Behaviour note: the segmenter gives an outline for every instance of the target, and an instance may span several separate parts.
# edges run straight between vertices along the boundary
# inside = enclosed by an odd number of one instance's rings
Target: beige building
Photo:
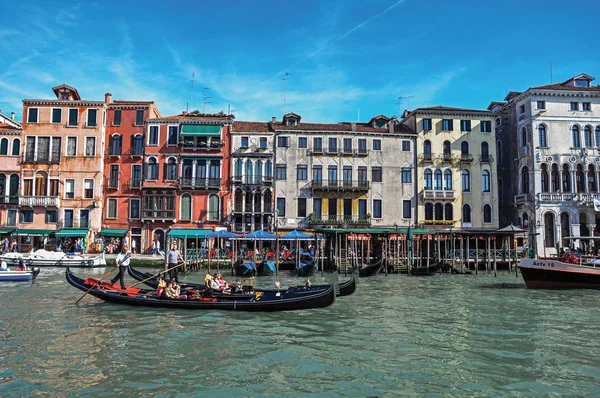
[[[498,230],[498,191],[494,156],[496,152],[495,135],[495,117],[494,112],[437,106],[406,111],[402,123],[417,133],[417,176],[418,192],[417,223],[425,228],[464,230]]]

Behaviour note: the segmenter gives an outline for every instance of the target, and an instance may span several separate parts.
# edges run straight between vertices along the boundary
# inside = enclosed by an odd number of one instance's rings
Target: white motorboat
[[[78,255],[68,254],[61,252],[53,252],[40,249],[34,252],[22,254],[23,253],[7,253],[0,256],[9,266],[19,264],[21,258],[27,267],[97,267],[106,265],[106,261],[103,253],[96,255]]]

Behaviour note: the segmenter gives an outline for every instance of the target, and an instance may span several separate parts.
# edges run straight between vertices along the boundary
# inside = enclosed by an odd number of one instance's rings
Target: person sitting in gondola
[[[222,274],[217,274],[216,280],[218,284],[218,290],[221,291],[225,292],[226,291],[230,291],[230,290],[227,283],[223,278]]]
[[[165,294],[165,289],[167,288],[167,284],[165,280],[161,277],[160,276],[159,280],[157,292],[158,297],[163,297]]]
[[[166,288],[165,292],[167,297],[177,299],[180,297],[180,288],[177,283],[176,280],[172,280],[170,285]]]
[[[2,260],[0,264],[0,272],[3,271],[9,271],[8,266],[6,262],[7,261]]]

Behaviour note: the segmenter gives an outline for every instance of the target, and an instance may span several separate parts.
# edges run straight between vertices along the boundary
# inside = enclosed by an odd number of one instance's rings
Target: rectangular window
[[[94,157],[96,154],[96,138],[94,137],[85,137],[86,139],[85,156],[88,157]]]
[[[69,115],[68,122],[68,126],[69,126],[73,127],[78,126],[78,122],[79,110],[77,109],[69,109],[68,114]]]
[[[65,209],[64,212],[63,222],[63,226],[67,228],[72,228],[74,225],[74,210],[70,209]]]
[[[381,151],[381,140],[379,139],[373,139],[373,150]]]
[[[6,225],[9,226],[16,226],[17,222],[17,209],[8,209],[7,212]]]
[[[89,228],[89,210],[85,209],[81,209],[79,213],[79,227],[83,229],[84,228]]]
[[[358,184],[361,185],[366,185],[367,181],[367,167],[365,166],[359,166],[358,169]]]
[[[96,127],[97,125],[97,116],[98,110],[96,109],[88,109],[87,112],[87,127]]]
[[[261,137],[260,140],[260,148],[264,148],[263,149],[267,148],[267,142],[268,142],[266,137]]]
[[[287,148],[288,146],[288,137],[278,137],[277,140],[277,147]]]
[[[169,126],[168,129],[168,138],[167,145],[177,145],[178,143],[178,126]]]
[[[123,111],[116,109],[118,110],[114,110],[114,114],[113,125],[116,126],[120,126],[121,124],[122,114],[121,112]]]
[[[307,213],[306,205],[307,203],[307,199],[305,198],[298,198],[298,202],[297,217],[302,217],[302,218],[306,217]]]
[[[328,168],[328,182],[330,186],[336,186],[338,178],[337,175],[338,170],[337,166],[333,165],[329,165]]]
[[[519,112],[520,114],[524,114],[525,112],[525,105],[523,104],[524,105],[520,105],[519,108]]]
[[[307,165],[298,165],[297,170],[297,180],[307,180]]]
[[[453,131],[453,120],[451,119],[443,119],[442,122],[442,130],[445,131]]]
[[[56,210],[46,210],[45,215],[45,222],[46,224],[50,224],[57,223],[58,221],[58,211]]]
[[[546,106],[545,101],[537,101],[536,104],[536,109],[539,110],[545,110],[546,108]]]
[[[56,179],[50,179],[50,189],[49,196],[54,197],[58,197],[59,195],[60,180]]]
[[[403,200],[403,218],[406,219],[411,219],[412,217],[412,211],[411,200]]]
[[[323,145],[322,144],[322,138],[318,137],[314,138],[313,139],[313,151],[316,152],[322,152]]]
[[[62,137],[52,137],[51,140],[51,149],[50,160],[53,162],[60,162],[61,152],[61,145]]]
[[[62,109],[58,108],[53,108],[52,111],[52,123],[55,123],[60,124],[62,121]]]
[[[299,137],[298,140],[298,148],[307,148],[307,138],[305,137]]]
[[[343,149],[344,153],[352,153],[352,139],[350,138],[344,138],[343,141]]]
[[[23,223],[32,223],[33,221],[33,210],[20,210],[20,222]]]
[[[28,123],[37,123],[38,121],[38,108],[29,108],[28,111]]]
[[[424,119],[423,120],[423,130],[427,131],[431,131],[432,129],[432,119],[428,118]]]
[[[577,102],[570,102],[570,110],[573,111],[578,111],[579,109],[579,103]]]
[[[491,121],[481,121],[481,133],[491,133]]]
[[[37,141],[36,154],[37,162],[48,162],[50,159],[50,147],[51,137],[37,137]]]
[[[117,199],[112,198],[108,200],[107,218],[117,219]]]
[[[129,208],[129,218],[132,219],[139,219],[140,217],[140,199],[130,199]]]
[[[159,141],[159,126],[150,126],[149,129],[148,141],[148,145],[155,146],[157,146]]]
[[[585,111],[591,111],[591,103],[589,102],[583,102],[582,105],[582,110]]]
[[[337,138],[329,138],[328,143],[329,145],[328,152],[333,153],[337,153]]]
[[[73,179],[66,179],[65,182],[65,190],[64,188],[65,194],[65,199],[74,199],[75,195],[75,180]]]
[[[377,219],[381,219],[382,217],[382,200],[378,199],[374,199],[376,200],[373,200],[373,218]]]
[[[411,149],[410,141],[407,140],[403,140],[402,143],[402,151],[407,152],[409,152]]]
[[[372,181],[375,182],[382,182],[382,168],[378,166],[374,166],[376,167],[372,167]]]
[[[92,179],[84,179],[84,189],[83,198],[86,199],[93,199],[94,197],[94,180]]]
[[[287,173],[286,164],[277,164],[276,167],[276,176],[277,180],[286,180],[287,178]]]
[[[136,120],[135,125],[137,126],[141,126],[143,125],[144,115],[144,110],[142,109],[138,109],[140,110],[136,110]]]
[[[317,220],[321,219],[322,217],[322,199],[320,198],[313,198],[313,218]]]
[[[313,178],[312,176],[313,182],[321,183],[322,181],[322,166],[320,165],[315,165],[317,166],[313,166]]]
[[[244,148],[248,148],[249,144],[249,138],[248,136],[245,136],[241,137],[241,147]]]
[[[470,132],[471,130],[471,120],[461,120],[460,122],[460,126],[461,132]]]
[[[277,198],[277,206],[278,216],[281,217],[285,217],[286,215],[286,202],[285,198]]]
[[[365,139],[358,139],[358,153],[361,154],[367,154],[367,140]]]
[[[411,168],[402,168],[402,183],[412,183],[412,172]]]
[[[67,137],[67,143],[66,156],[68,156],[72,157],[77,156],[77,137]]]

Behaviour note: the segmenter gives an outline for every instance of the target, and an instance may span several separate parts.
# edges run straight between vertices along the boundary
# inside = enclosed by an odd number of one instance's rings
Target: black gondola
[[[269,276],[274,274],[275,272],[275,262],[272,260],[263,260],[256,265],[256,275],[259,276]]]
[[[429,276],[434,275],[440,272],[441,264],[437,263],[438,264],[433,264],[428,267],[427,266],[415,267],[410,270],[411,275],[416,276]]]
[[[385,261],[383,258],[379,260],[369,264],[365,265],[359,269],[359,276],[362,277],[367,277],[375,275],[380,272],[385,263]]]
[[[234,266],[234,271],[236,276],[246,277],[250,277],[255,275],[256,271],[256,268],[253,261],[247,261],[240,259],[238,259]]]
[[[100,287],[92,287],[99,281],[90,278],[86,280],[76,277],[67,267],[66,274],[67,283],[93,296],[108,302],[138,306],[171,308],[217,310],[258,311],[283,311],[322,308],[329,306],[335,301],[335,293],[333,285],[328,285],[327,289],[295,288],[274,292],[268,291],[259,291],[247,294],[252,298],[244,300],[236,300],[197,296],[183,296],[179,299],[157,297],[155,290],[148,290],[132,288],[124,290],[103,282]]]
[[[308,258],[306,257],[301,259],[299,264],[296,267],[296,272],[297,276],[302,277],[307,277],[313,275],[317,270],[317,266],[312,258]]]
[[[130,266],[128,268],[129,275],[134,279],[140,281],[144,281],[144,284],[152,288],[157,289],[159,280],[158,277],[151,278],[154,274],[147,273],[143,273]],[[350,295],[354,293],[356,289],[356,280],[353,275],[349,280],[339,284],[339,292],[338,297]],[[187,289],[204,290],[206,285],[202,284],[181,282],[179,285],[182,289]],[[325,288],[329,285],[313,285],[311,289],[321,288]],[[261,289],[254,289],[254,291],[260,291],[277,292],[277,290]]]

